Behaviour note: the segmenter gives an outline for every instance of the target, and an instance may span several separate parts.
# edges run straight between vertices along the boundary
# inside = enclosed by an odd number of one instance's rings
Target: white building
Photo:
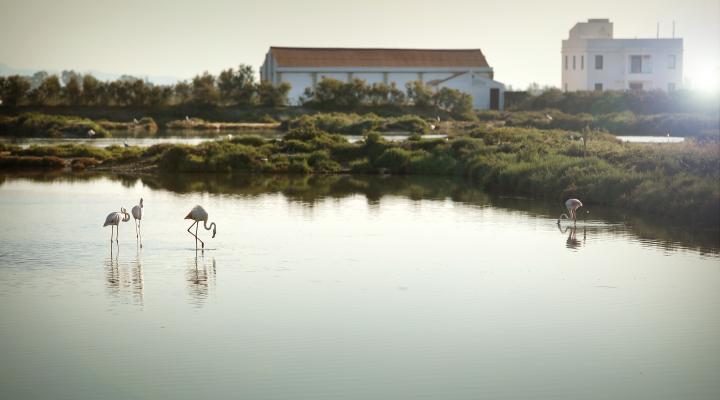
[[[682,39],[613,39],[613,24],[607,19],[589,19],[588,22],[577,23],[569,32],[569,39],[562,41],[562,88],[566,91],[591,90],[659,90],[672,91],[682,86],[682,63],[683,43]]]
[[[312,87],[324,78],[331,78],[346,82],[355,78],[363,80],[369,85],[381,82],[388,84],[394,83],[398,89],[405,91],[406,82],[420,81],[435,88],[449,87],[470,94],[473,98],[473,107],[483,109],[502,109],[504,100],[504,84],[493,80],[494,72],[479,49],[463,50],[378,49],[360,48],[305,48],[271,47],[260,70],[261,79],[277,84],[284,81],[292,85],[288,96],[291,104],[298,104],[300,97],[307,87]]]

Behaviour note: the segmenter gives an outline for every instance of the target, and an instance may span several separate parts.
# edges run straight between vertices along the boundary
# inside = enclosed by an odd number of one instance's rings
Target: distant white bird
[[[441,121],[441,120],[439,116],[440,115],[436,116],[436,120],[439,124]]]
[[[553,118],[550,114],[546,113],[545,116],[547,120],[552,121],[553,119]]]
[[[437,127],[433,124],[429,124],[429,127],[430,125],[431,130],[435,130],[436,128]]]
[[[185,119],[186,121],[190,121],[189,115],[188,117],[186,114]]]
[[[200,220],[205,224],[202,226],[207,230],[213,229],[212,239],[216,234],[216,225],[214,222],[209,225],[211,226],[207,226],[208,214],[201,205],[197,205],[189,212],[185,219],[191,219],[195,221],[187,230],[190,234],[194,236],[196,240],[196,248],[197,246],[197,241],[199,241],[204,249],[204,243],[197,235]],[[194,225],[197,229],[194,235],[190,230]]]
[[[118,230],[116,238],[116,242],[118,242],[119,236],[119,228],[120,222],[126,222],[130,220],[130,215],[126,212],[125,208],[121,208],[121,212],[112,212],[107,216],[103,227],[110,225],[111,227],[111,237],[110,241],[112,242],[113,232],[114,229],[113,226],[116,226]]]
[[[142,219],[143,209],[143,200],[144,199],[140,198],[139,204],[134,206],[131,210],[132,216],[134,217],[134,221],[136,226],[136,238],[141,238],[140,227],[140,223]]]
[[[96,135],[96,133],[93,129],[89,129],[87,132],[88,137],[92,137]]]
[[[126,147],[126,148],[130,146],[127,140],[127,138],[124,142],[124,147]]]
[[[135,118],[133,118],[133,122],[134,124],[138,124],[140,122]]]
[[[558,225],[562,219],[573,219],[574,222],[577,219],[576,212],[577,209],[583,206],[580,200],[572,198],[565,201],[565,205],[570,215],[570,216],[565,214],[561,214],[558,220]]]

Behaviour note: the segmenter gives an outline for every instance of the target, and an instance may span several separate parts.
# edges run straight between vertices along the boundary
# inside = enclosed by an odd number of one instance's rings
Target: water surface
[[[0,398],[81,399],[147,398],[350,399],[467,399],[490,398],[609,399],[717,399],[720,395],[720,263],[717,233],[657,224],[619,210],[593,208],[576,227],[555,225],[561,206],[522,199],[493,197],[458,180],[409,178],[250,176],[222,177],[211,175],[132,178],[52,175],[7,175],[0,177],[0,205],[4,211],[0,247]],[[132,221],[121,224],[119,244],[109,244],[110,229],[101,227],[107,213],[135,204],[144,197],[143,248],[138,246]],[[215,239],[201,229],[207,250],[197,252],[184,217],[195,204],[202,204],[219,227]]]

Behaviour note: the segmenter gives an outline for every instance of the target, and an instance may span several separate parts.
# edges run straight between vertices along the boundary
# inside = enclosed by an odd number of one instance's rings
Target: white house
[[[588,22],[577,23],[570,31],[568,40],[562,40],[562,88],[566,91],[591,90],[659,90],[672,91],[682,86],[682,66],[683,40],[679,38],[635,39],[613,39],[613,24],[607,19],[589,19]]]
[[[260,71],[262,79],[274,83],[287,82],[292,86],[288,96],[291,104],[297,104],[306,87],[311,87],[324,78],[331,78],[346,82],[355,78],[363,80],[369,85],[381,82],[388,84],[395,83],[396,87],[404,91],[407,82],[420,81],[435,88],[449,87],[470,94],[473,98],[473,107],[483,109],[502,109],[504,100],[504,84],[493,80],[494,73],[480,49],[451,50],[395,49],[352,48],[310,48],[270,47]]]

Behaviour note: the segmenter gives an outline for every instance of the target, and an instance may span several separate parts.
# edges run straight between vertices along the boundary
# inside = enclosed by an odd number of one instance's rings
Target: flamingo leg
[[[204,242],[200,239],[199,238],[197,235],[198,230],[199,226],[199,221],[196,226],[196,236],[197,240],[199,240],[203,249],[204,249]]]
[[[187,229],[188,233],[195,237],[196,241],[196,249],[197,247],[197,242],[198,238],[196,234],[194,234],[191,232],[191,228],[197,224],[198,224],[198,221],[196,221]],[[196,231],[197,233],[197,228]]]
[[[120,223],[118,223],[117,228],[116,239],[116,243],[120,244],[119,243],[119,229]]]
[[[136,238],[138,238],[139,237],[138,228],[137,220],[135,218],[134,220],[136,231]]]
[[[138,235],[140,242],[140,247],[142,247],[142,243],[141,228],[141,220],[138,220]]]

